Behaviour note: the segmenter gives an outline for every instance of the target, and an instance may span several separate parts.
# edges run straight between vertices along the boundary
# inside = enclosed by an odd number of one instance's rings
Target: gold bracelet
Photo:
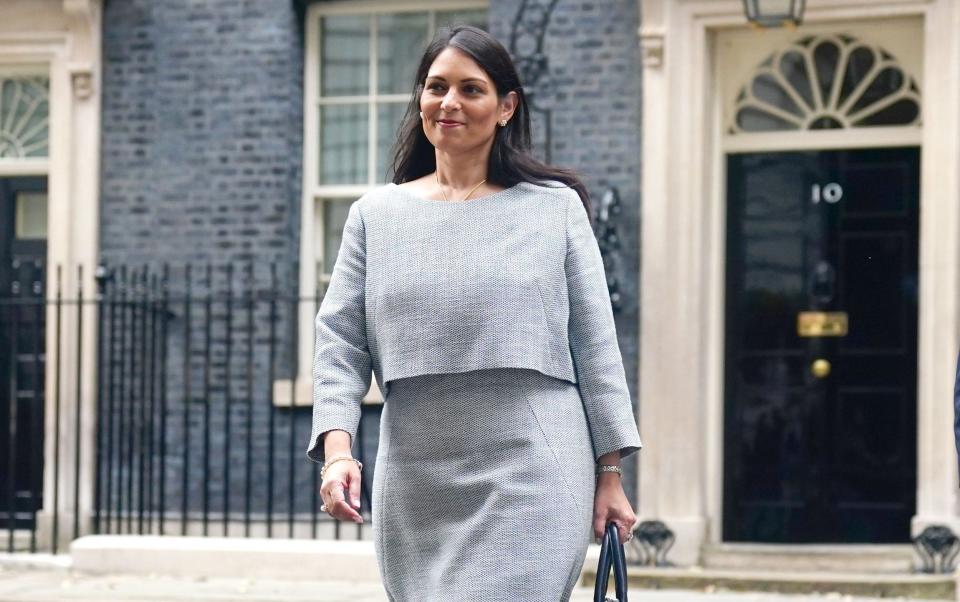
[[[353,460],[358,466],[360,470],[362,470],[363,464],[351,456],[345,455],[340,455],[326,461],[321,469],[320,473],[321,479],[323,479],[327,470],[330,466],[338,461],[343,460]]]
[[[603,472],[614,472],[618,473],[622,478],[622,468],[618,465],[612,465],[598,464],[595,470],[596,476]]]

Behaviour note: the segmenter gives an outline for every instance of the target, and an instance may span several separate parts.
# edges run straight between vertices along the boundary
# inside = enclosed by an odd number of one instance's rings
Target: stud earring
[[[420,119],[422,120],[424,116],[423,112],[421,111],[420,110],[419,115]]]
[[[499,121],[499,125],[504,128],[507,124],[508,120],[507,119],[503,119]]]

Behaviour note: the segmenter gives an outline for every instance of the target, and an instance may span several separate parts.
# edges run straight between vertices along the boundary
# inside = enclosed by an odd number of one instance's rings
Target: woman
[[[487,33],[471,26],[443,30],[427,48],[416,73],[414,93],[396,145],[393,182],[366,193],[350,207],[333,273],[317,316],[314,367],[314,423],[307,456],[325,465],[321,493],[327,513],[342,520],[364,521],[359,514],[360,464],[350,455],[372,370],[385,397],[373,485],[372,516],[378,563],[388,597],[394,602],[433,600],[568,600],[581,572],[591,532],[601,538],[608,522],[615,521],[623,538],[628,540],[636,519],[620,483],[619,461],[641,447],[621,360],[601,257],[589,220],[589,201],[585,188],[573,172],[541,164],[530,155],[529,116],[523,89],[507,51]]]

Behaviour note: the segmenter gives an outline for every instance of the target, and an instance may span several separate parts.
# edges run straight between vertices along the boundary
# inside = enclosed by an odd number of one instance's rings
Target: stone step
[[[799,572],[907,574],[914,572],[914,567],[921,565],[911,545],[859,545],[793,544],[789,545],[769,544],[718,544],[707,546],[703,550],[702,565],[707,569],[759,571],[765,570]]]
[[[852,573],[750,571],[694,568],[654,568],[629,565],[627,569],[629,587],[654,590],[667,589],[696,590],[708,592],[763,592],[783,594],[817,594],[831,596],[848,596],[882,598],[901,598],[921,600],[957,600],[957,585],[953,575]],[[596,565],[584,569],[581,585],[593,588],[596,581]],[[612,573],[608,585],[608,592],[614,592]]]

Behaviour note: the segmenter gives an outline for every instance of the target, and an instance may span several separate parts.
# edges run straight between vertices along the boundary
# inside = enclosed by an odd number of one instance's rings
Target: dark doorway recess
[[[7,528],[27,528],[33,525],[35,512],[42,507],[42,480],[44,420],[45,327],[44,282],[46,254],[46,177],[13,177],[0,179],[0,524]]]
[[[728,156],[725,388],[724,505],[723,539],[727,541],[802,543],[908,543],[916,493],[916,424],[918,269],[919,148],[908,148],[738,154]],[[823,330],[799,328],[799,315],[824,321]]]

